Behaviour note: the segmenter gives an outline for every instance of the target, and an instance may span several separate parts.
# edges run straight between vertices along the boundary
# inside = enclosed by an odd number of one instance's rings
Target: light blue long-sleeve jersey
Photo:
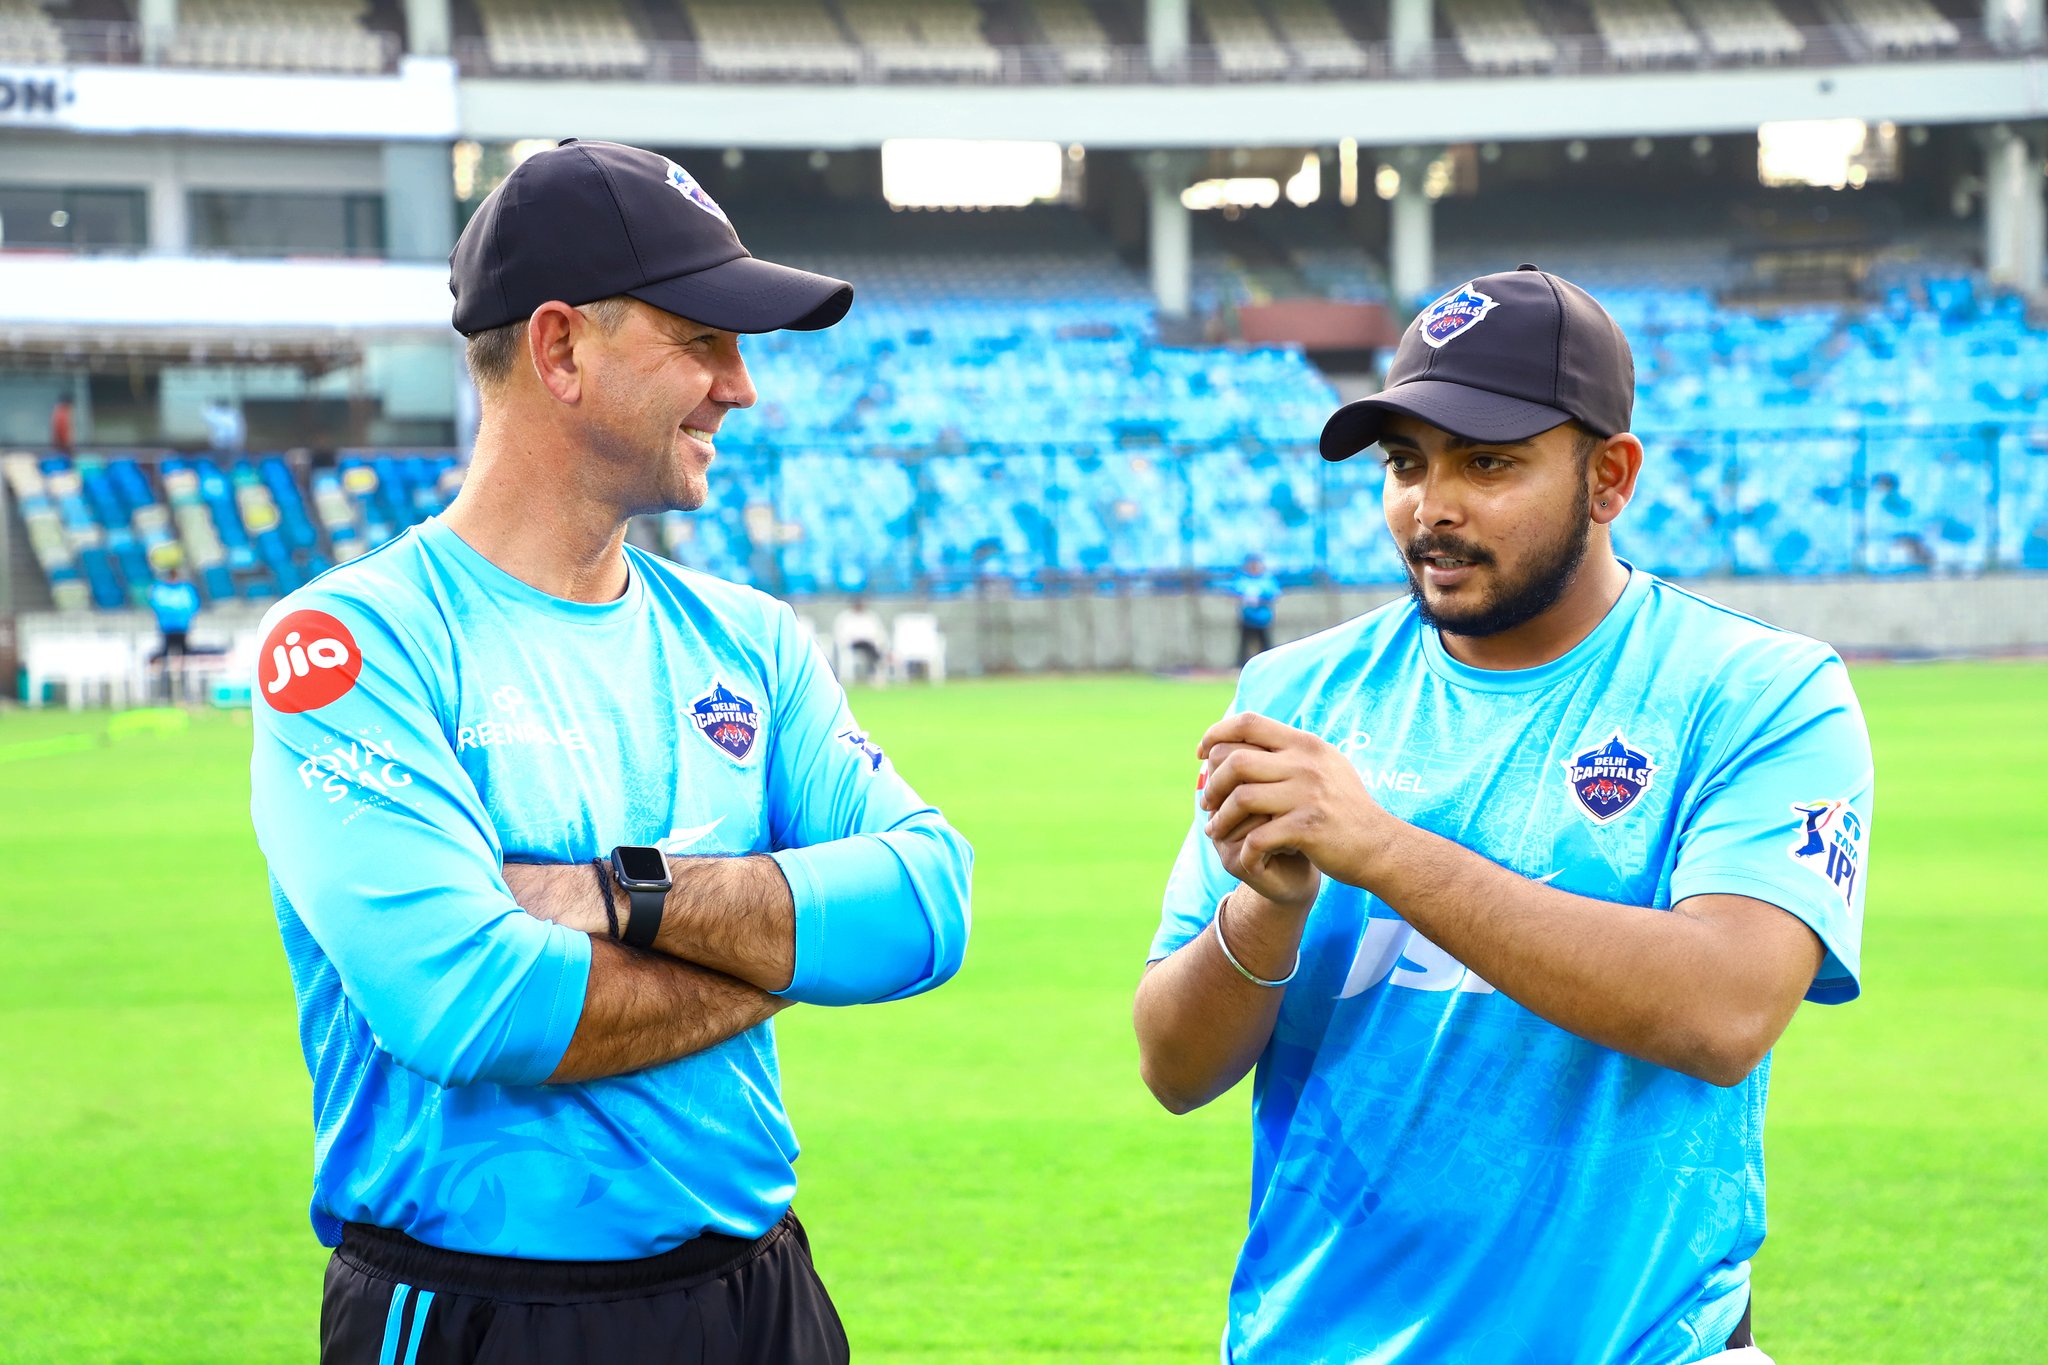
[[[754,1238],[790,1206],[798,1148],[781,1099],[772,1025],[765,1022],[707,1051],[634,1074],[547,1086],[583,1010],[592,944],[586,935],[524,914],[507,893],[504,861],[587,862],[627,843],[689,855],[772,854],[795,902],[795,976],[783,995],[812,1004],[852,1004],[908,996],[945,982],[961,964],[969,925],[970,848],[858,727],[837,684],[786,605],[628,548],[629,587],[619,600],[595,606],[556,599],[510,577],[433,520],[289,596],[266,617],[256,690],[252,813],[294,982],[316,1116],[313,1226],[330,1246],[347,1220],[398,1229],[437,1247],[494,1255],[595,1260],[653,1256],[707,1230]]]
[[[1719,1351],[1744,1309],[1750,1261],[1765,1233],[1762,1131],[1769,1063],[1726,1090],[1587,1041],[1524,1010],[1363,890],[1326,880],[1306,923],[1300,966],[1256,1070],[1250,1223],[1230,1291],[1224,1358],[1242,1365],[1680,1365]],[[1831,1003],[1855,996],[1873,782],[1867,731],[1841,661],[1824,645],[1759,623],[1635,571],[1609,616],[1566,656],[1528,671],[1487,671],[1459,664],[1406,600],[1257,658],[1244,672],[1236,705],[1315,733],[1342,750],[1386,809],[1536,881],[1616,904],[1667,909],[1692,896],[1732,893],[1777,905],[1808,924],[1828,951],[1807,998]],[[1204,931],[1232,882],[1196,816],[1172,876],[1151,957],[1162,958]]]

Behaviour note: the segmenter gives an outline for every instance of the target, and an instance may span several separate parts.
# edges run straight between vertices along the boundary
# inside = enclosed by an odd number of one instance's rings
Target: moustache
[[[1404,552],[1409,562],[1419,566],[1427,557],[1438,556],[1460,559],[1477,566],[1492,564],[1493,556],[1473,543],[1442,534],[1427,534],[1411,539]]]

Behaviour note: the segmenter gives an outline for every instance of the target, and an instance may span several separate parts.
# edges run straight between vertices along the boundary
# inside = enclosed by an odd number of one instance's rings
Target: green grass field
[[[1183,1120],[1160,1111],[1138,1083],[1128,1005],[1187,808],[1195,738],[1228,701],[1227,685],[1117,678],[1002,681],[863,695],[858,709],[901,767],[977,843],[976,930],[966,969],[948,988],[908,1003],[848,1011],[792,1010],[780,1022],[788,1100],[804,1146],[799,1203],[862,1362],[1212,1361],[1248,1184],[1245,1089]],[[311,1153],[308,1080],[299,1054],[288,979],[246,817],[247,716],[200,715],[182,730],[15,710],[0,720],[0,1361],[297,1361],[312,1360],[323,1254],[305,1221]],[[1865,667],[1855,673],[1876,744],[1880,788],[1861,1001],[1801,1012],[1778,1054],[1769,1129],[1772,1235],[1758,1263],[1758,1330],[1781,1365],[2042,1361],[2048,1324],[2048,666],[2011,664]]]

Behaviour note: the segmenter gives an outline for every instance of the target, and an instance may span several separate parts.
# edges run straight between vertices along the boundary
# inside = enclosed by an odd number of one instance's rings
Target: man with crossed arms
[[[255,721],[253,812],[296,991],[316,1113],[313,1228],[333,1248],[322,1305],[322,1359],[329,1365],[836,1362],[848,1342],[791,1210],[797,1145],[781,1096],[771,1017],[787,1006],[892,1000],[940,985],[959,968],[968,932],[969,847],[855,724],[843,693],[786,605],[623,544],[629,517],[704,504],[720,424],[756,399],[740,350],[742,333],[832,326],[849,309],[850,285],[750,257],[719,207],[685,170],[656,152],[574,141],[523,162],[470,221],[453,255],[454,317],[482,395],[482,421],[464,488],[448,512],[291,595],[267,619]]]
[[[1328,460],[1380,446],[1387,522],[1408,566],[1412,597],[1252,661],[1228,717],[1203,736],[1204,781],[1135,1004],[1145,1082],[1176,1113],[1209,1103],[1256,1065],[1251,1219],[1230,1292],[1222,1358],[1245,1365],[1675,1365],[1707,1359],[1764,1360],[1750,1338],[1749,1267],[1765,1231],[1761,1131],[1771,1049],[1802,999],[1835,1003],[1855,996],[1873,775],[1866,732],[1842,662],[1828,649],[1661,582],[1615,556],[1611,530],[1633,495],[1644,452],[1628,428],[1635,382],[1627,341],[1603,308],[1576,286],[1528,266],[1471,281],[1426,309],[1404,334],[1385,391],[1338,410],[1321,436]]]

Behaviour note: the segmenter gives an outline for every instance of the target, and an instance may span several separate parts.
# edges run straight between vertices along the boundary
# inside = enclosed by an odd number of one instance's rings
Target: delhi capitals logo
[[[1631,747],[1618,730],[1606,743],[1563,762],[1570,788],[1582,806],[1595,822],[1605,825],[1632,806],[1651,782],[1656,766],[1649,756]]]
[[[761,724],[761,712],[753,702],[732,692],[721,683],[715,682],[711,691],[693,702],[690,709],[693,722],[708,739],[737,760],[744,760],[753,749]]]
[[[1470,282],[1445,294],[1425,310],[1419,321],[1421,339],[1432,348],[1439,348],[1476,325],[1497,306],[1497,300],[1477,290]]]
[[[666,181],[673,188],[691,202],[713,215],[730,226],[729,220],[722,210],[690,173],[673,161],[668,161]]]

